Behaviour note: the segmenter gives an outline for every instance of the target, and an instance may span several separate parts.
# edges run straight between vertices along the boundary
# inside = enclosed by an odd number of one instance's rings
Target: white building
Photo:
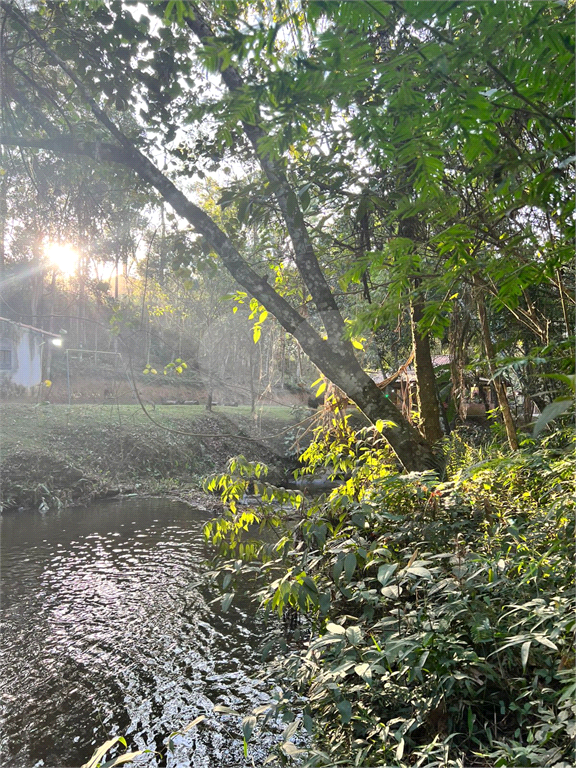
[[[28,392],[41,383],[42,379],[42,363],[45,343],[56,342],[59,346],[62,340],[59,335],[37,328],[12,321],[5,318],[0,318],[0,384],[26,388]]]

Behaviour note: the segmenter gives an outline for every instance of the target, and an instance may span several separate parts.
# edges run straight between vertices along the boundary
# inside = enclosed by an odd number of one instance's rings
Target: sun
[[[58,268],[63,275],[69,277],[73,276],[77,271],[80,258],[80,254],[69,244],[55,243],[49,242],[44,247],[44,254],[52,265]]]

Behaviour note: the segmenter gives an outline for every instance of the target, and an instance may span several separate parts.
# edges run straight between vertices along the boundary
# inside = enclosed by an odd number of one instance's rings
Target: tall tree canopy
[[[195,250],[178,256],[182,264],[207,251],[294,337],[323,374],[343,390],[383,432],[406,470],[420,470],[434,465],[431,443],[439,436],[429,338],[441,335],[466,302],[476,302],[491,370],[498,373],[485,302],[523,326],[542,349],[569,334],[573,302],[566,271],[571,249],[573,158],[573,11],[566,3],[324,2],[290,3],[157,1],[143,6],[131,0],[79,0],[31,4],[2,0],[3,146],[87,157],[91,163],[119,163],[129,168],[202,237]],[[356,356],[352,338],[357,331],[391,322],[402,306],[410,306],[425,440],[365,373]],[[245,254],[242,236],[218,225],[195,196],[195,182],[214,171],[222,188],[221,206],[236,202],[241,227],[254,226],[261,231],[261,254]],[[371,282],[377,284],[376,299],[348,318],[346,301],[336,295],[348,286],[361,283],[369,299]],[[295,300],[281,276],[284,267],[297,268],[303,288],[303,303]],[[562,307],[563,315],[552,318],[541,297]],[[243,182],[230,183],[231,168],[243,168]],[[340,236],[348,228],[359,233],[353,245]],[[506,419],[506,392],[499,387],[499,401]],[[506,421],[511,447],[515,445],[514,426]],[[265,231],[279,233],[269,241]]]

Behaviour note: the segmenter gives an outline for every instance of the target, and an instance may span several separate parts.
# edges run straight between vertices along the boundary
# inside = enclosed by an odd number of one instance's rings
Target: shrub
[[[209,524],[206,535],[221,548],[216,570],[229,590],[235,576],[249,568],[263,610],[300,615],[289,636],[277,634],[275,659],[268,672],[284,690],[263,717],[280,710],[293,725],[290,740],[301,723],[313,737],[305,765],[422,766],[547,766],[565,768],[572,764],[572,744],[576,734],[573,673],[574,595],[572,474],[570,440],[559,434],[540,445],[530,442],[514,455],[501,454],[493,447],[488,457],[466,450],[466,466],[452,466],[452,474],[442,483],[433,473],[397,475],[387,452],[370,433],[355,435],[341,433],[339,438],[315,443],[306,454],[311,469],[321,466],[346,479],[329,496],[313,500],[289,498],[270,487],[262,488],[260,508],[239,513],[234,503],[226,518]],[[277,541],[264,544],[253,536],[252,523],[275,529]],[[238,497],[238,476],[212,482]],[[289,739],[278,748],[277,759],[285,763],[296,748]],[[253,470],[242,462],[243,483]],[[287,500],[294,505],[291,518],[284,513]],[[243,546],[242,537],[249,537],[250,547]]]

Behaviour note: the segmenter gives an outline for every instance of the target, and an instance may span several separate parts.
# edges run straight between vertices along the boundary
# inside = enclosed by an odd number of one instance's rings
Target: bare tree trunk
[[[119,256],[120,255],[116,254],[115,261],[115,265],[114,288],[114,297],[117,302],[119,295],[119,276],[118,272],[119,268]]]
[[[485,303],[485,296],[482,290],[482,285],[480,280],[475,275],[476,296],[476,300],[482,335],[490,372],[496,393],[500,410],[502,415],[510,448],[514,451],[518,450],[519,446],[516,431],[509,404],[506,392],[506,387],[502,379],[496,375],[495,352],[490,334],[490,330]]]

